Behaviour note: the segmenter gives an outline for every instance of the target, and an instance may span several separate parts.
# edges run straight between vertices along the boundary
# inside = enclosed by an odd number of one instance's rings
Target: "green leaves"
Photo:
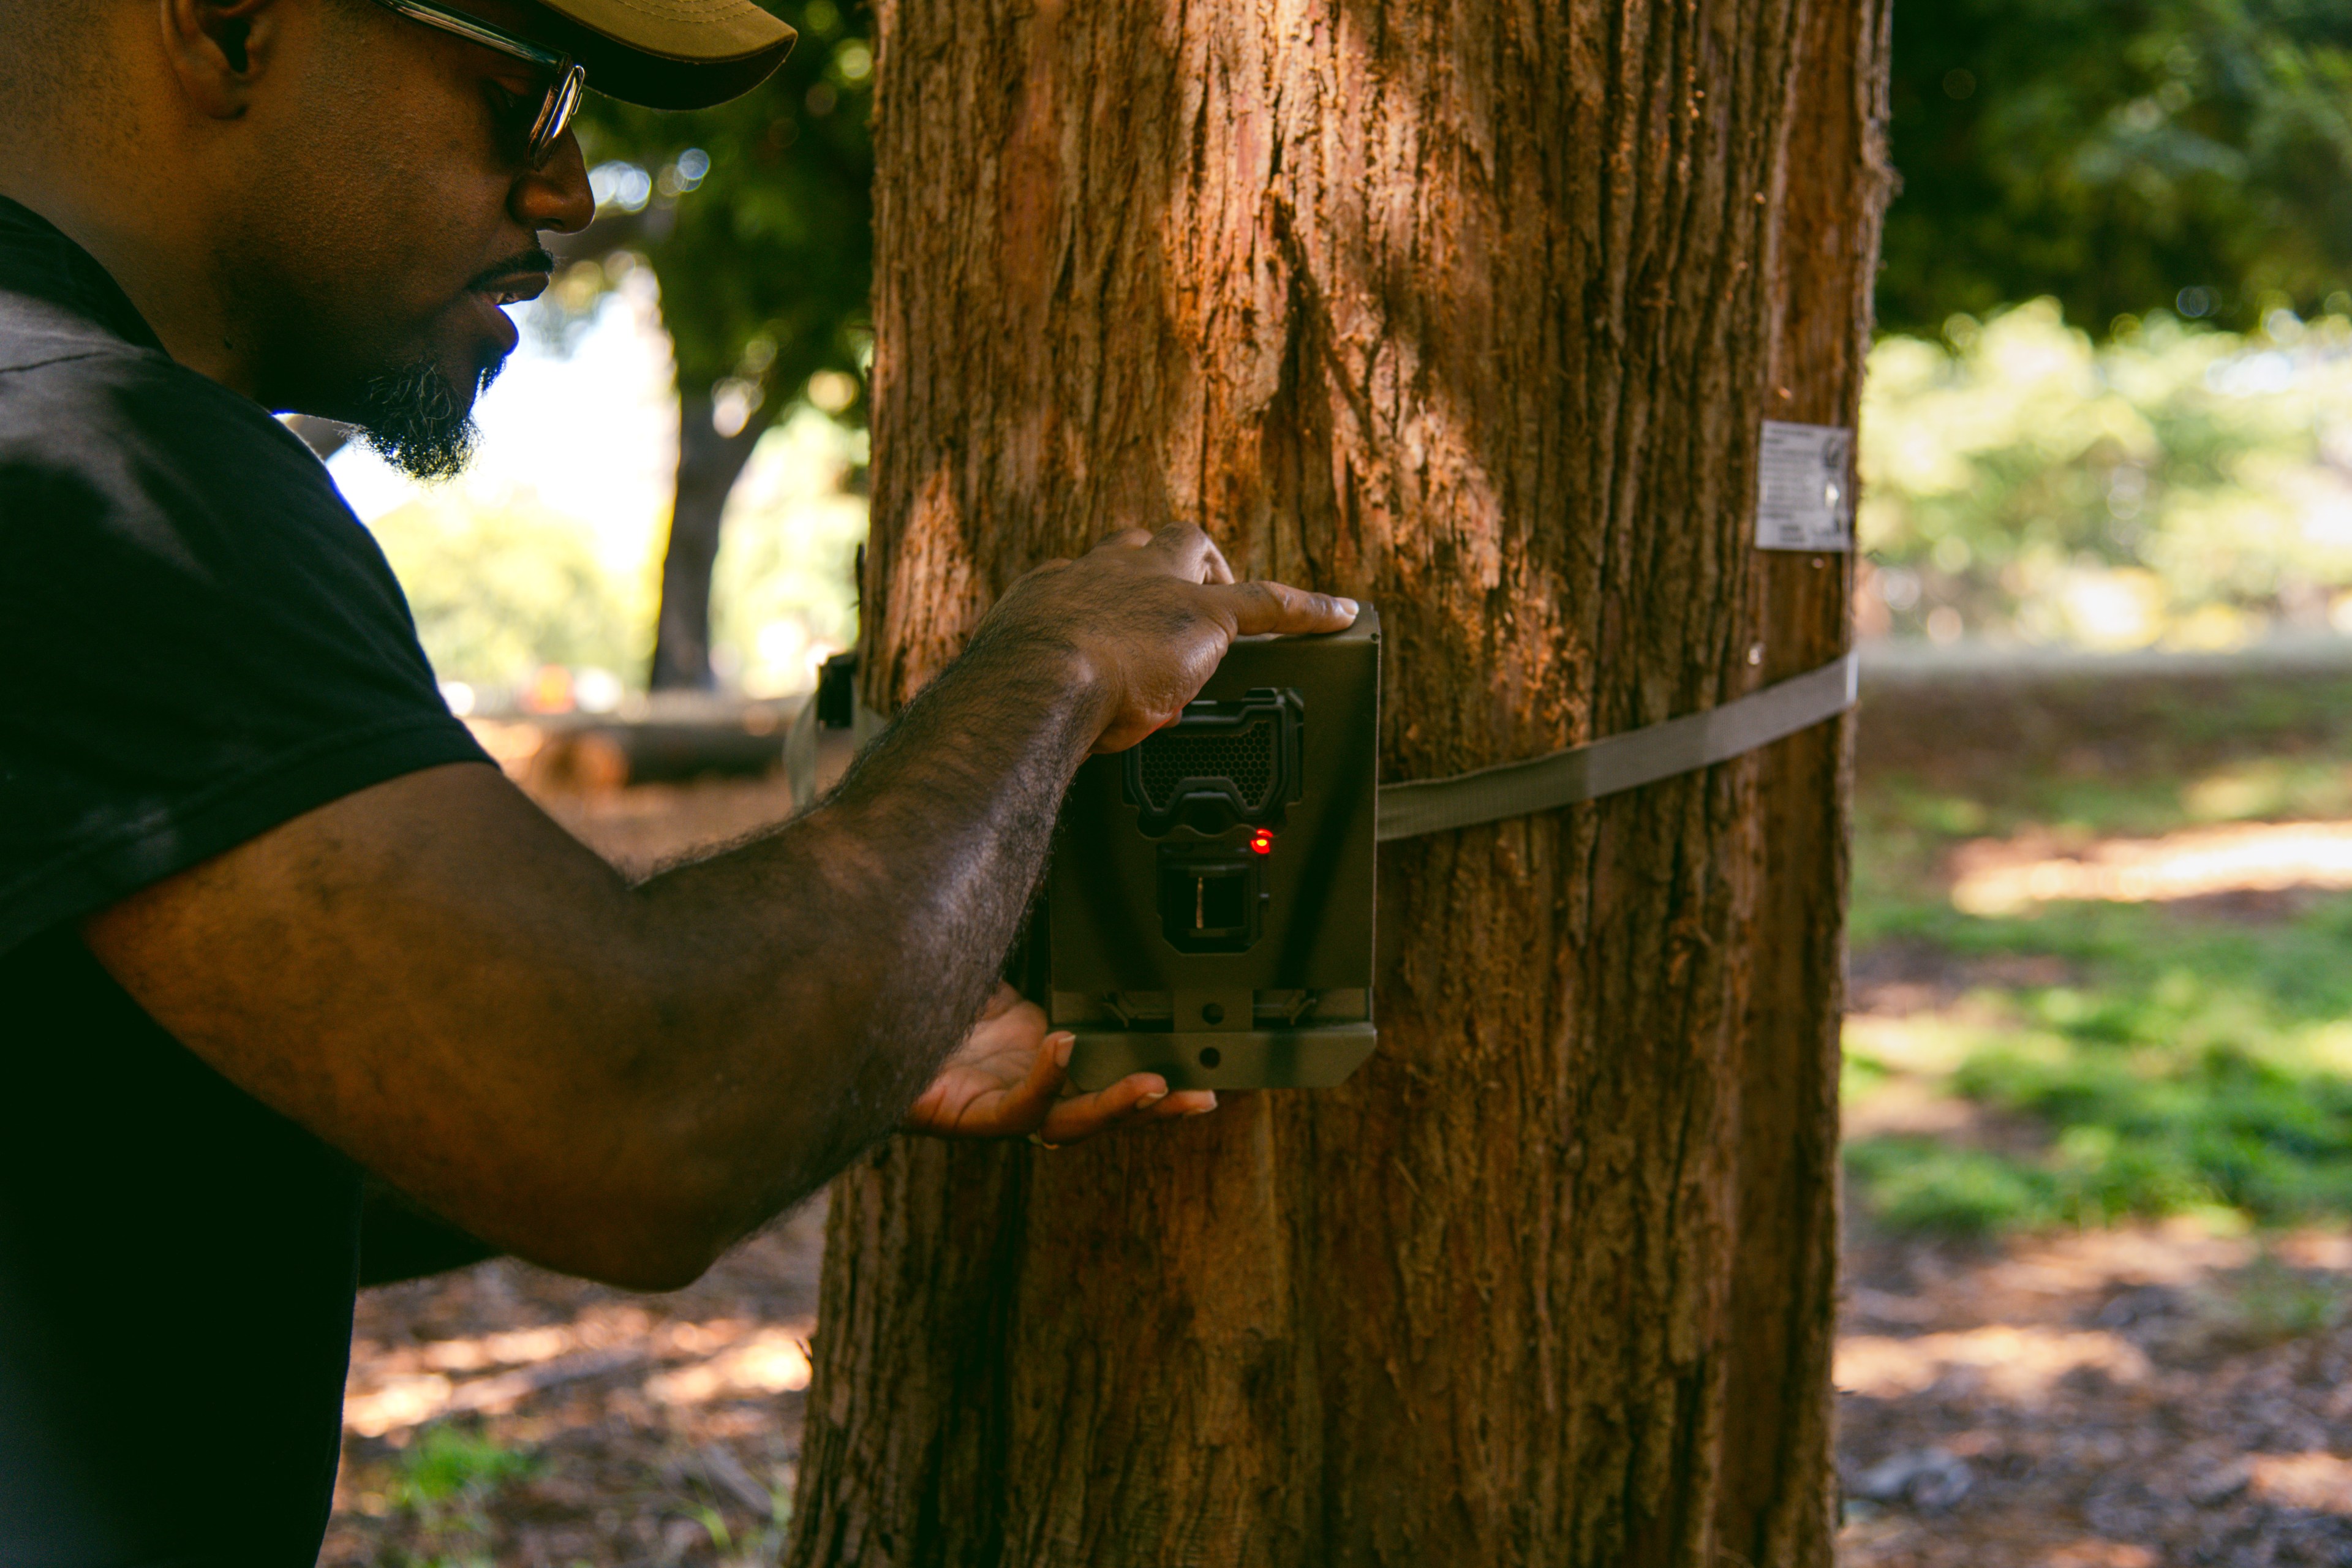
[[[2116,317],[2168,307],[2243,328],[2279,305],[2310,315],[2352,284],[2352,10],[2325,0],[1948,0],[1895,8],[1891,154],[1904,184],[1887,216],[1877,302],[1880,325],[1895,331],[1929,332],[1954,312],[1982,314],[2004,303],[2051,294],[2063,302],[2067,319],[2102,332]]]
[[[735,102],[688,113],[656,113],[593,96],[582,111],[580,135],[591,165],[614,168],[599,187],[616,188],[627,169],[643,174],[640,219],[615,234],[615,245],[644,256],[660,284],[663,319],[674,341],[681,390],[698,392],[730,384],[751,419],[769,423],[822,371],[860,379],[870,337],[872,149],[867,135],[874,60],[866,15],[822,0],[771,5],[802,34],[789,59],[770,81]],[[828,412],[862,415],[862,379],[852,380],[852,403]],[[617,217],[626,204],[614,201],[600,210]]]
[[[1937,635],[1939,612],[1950,631],[2121,648],[2156,642],[2226,647],[2279,622],[2324,620],[2333,594],[2352,582],[2352,491],[2340,463],[2346,411],[2352,408],[2352,323],[2334,315],[2307,323],[2277,312],[2262,333],[2243,335],[2185,325],[2165,311],[2101,344],[2063,322],[2055,300],[2040,300],[1979,321],[1956,316],[1938,342],[1889,336],[1873,350],[1863,421],[1861,539],[1874,563],[1862,599],[1867,629]]]
[[[627,581],[601,561],[578,525],[518,497],[500,507],[463,508],[429,497],[380,518],[372,530],[404,584],[423,644],[440,678],[490,687],[520,687],[541,664],[616,671],[633,668],[651,605],[643,602],[646,584]]]

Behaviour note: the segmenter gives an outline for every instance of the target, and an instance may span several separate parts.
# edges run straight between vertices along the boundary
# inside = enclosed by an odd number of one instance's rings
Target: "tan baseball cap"
[[[566,46],[587,69],[589,86],[622,100],[659,109],[703,108],[737,97],[765,80],[783,60],[796,37],[794,30],[751,0],[538,0],[545,8],[568,24]]]

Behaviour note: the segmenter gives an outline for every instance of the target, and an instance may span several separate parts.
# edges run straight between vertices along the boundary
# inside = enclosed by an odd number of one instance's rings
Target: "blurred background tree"
[[[1891,148],[1904,184],[1887,220],[1877,304],[1882,335],[1864,428],[1865,576],[1857,604],[1865,634],[2220,647],[2284,627],[2352,629],[2352,6],[2340,0],[1948,0],[1895,8]],[[625,605],[625,663],[654,689],[755,685],[765,694],[796,688],[806,658],[854,641],[852,510],[749,521],[747,467],[762,437],[798,410],[826,415],[845,438],[782,443],[858,493],[861,489],[871,254],[871,16],[839,0],[769,0],[803,37],[780,75],[742,100],[693,114],[658,114],[593,99],[580,128],[600,204],[597,222],[561,247],[568,265],[536,316],[543,342],[585,331],[605,292],[649,268],[675,363],[678,440],[657,584],[607,585],[604,596]],[[489,654],[517,641],[457,635],[493,607],[439,622],[445,673],[497,689],[513,679]],[[570,665],[578,641],[549,634],[528,658]],[[456,567],[429,529],[410,555]]]
[[[1977,319],[1955,315],[1939,339],[1885,336],[1874,349],[1864,398],[1861,536],[1870,554],[1857,612],[1864,634],[1982,638],[2117,649],[2157,644],[2226,649],[2278,631],[2352,631],[2352,323],[2334,315],[2305,322],[2281,310],[2253,335],[2198,328],[2159,312],[2101,342],[2063,321],[2056,301],[2045,299]]]
[[[2303,314],[2352,309],[2352,296],[2327,300],[2352,285],[2352,6],[2336,0],[1938,0],[1895,7],[1892,153],[1903,187],[1887,217],[1876,309],[1883,331],[1932,333],[1955,311],[1981,316],[2002,305],[2050,295],[2074,323],[2103,334],[2113,321],[2163,307],[2243,329],[2279,306]]]
[[[782,68],[761,89],[730,103],[692,113],[660,113],[592,97],[579,126],[599,204],[598,221],[563,247],[570,266],[554,292],[559,321],[583,320],[606,287],[637,258],[652,267],[675,356],[679,412],[678,468],[647,684],[655,689],[711,687],[711,585],[726,501],[763,433],[803,403],[832,416],[862,422],[871,262],[871,152],[867,131],[874,59],[866,14],[826,0],[783,0],[770,6],[801,33]]]
[[[1903,184],[1885,222],[1874,353],[1863,425],[1864,576],[1856,601],[1863,633],[2130,647],[2158,643],[2225,648],[2281,630],[2352,630],[2352,6],[2336,0],[1945,0],[1895,7],[1891,152]]]

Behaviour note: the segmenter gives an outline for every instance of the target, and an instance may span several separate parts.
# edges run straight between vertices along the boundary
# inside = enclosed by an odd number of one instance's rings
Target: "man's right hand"
[[[1150,532],[1139,529],[1117,533],[1077,560],[1051,561],[1014,582],[988,616],[972,641],[975,654],[993,644],[1060,646],[1076,654],[1083,675],[1095,688],[1102,716],[1095,752],[1116,752],[1133,745],[1176,719],[1204,685],[1236,636],[1332,633],[1352,626],[1359,611],[1355,601],[1265,581],[1235,583],[1227,561],[1199,528],[1181,524]]]

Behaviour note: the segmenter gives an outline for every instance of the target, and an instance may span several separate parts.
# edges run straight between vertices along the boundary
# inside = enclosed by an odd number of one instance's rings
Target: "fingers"
[[[1217,1100],[1212,1091],[1191,1090],[1170,1094],[1164,1080],[1157,1074],[1133,1074],[1102,1090],[1056,1102],[1038,1135],[1055,1145],[1075,1142],[1125,1124],[1181,1119],[1213,1110]]]
[[[1204,531],[1192,524],[1180,524],[1163,528],[1151,537],[1152,547],[1167,556],[1176,574],[1196,583],[1230,584],[1234,580],[1229,563]]]
[[[1034,1054],[1027,1076],[1022,1083],[988,1098],[983,1117],[955,1129],[961,1135],[1018,1137],[1039,1130],[1049,1121],[1065,1079],[1067,1061],[1075,1044],[1075,1036],[1064,1031],[1045,1037]]]
[[[1169,530],[1162,532],[1181,532],[1187,535],[1181,558],[1186,563],[1189,575],[1195,581],[1214,584],[1230,584],[1235,580],[1230,564],[1220,550],[1205,532],[1195,527],[1180,530]]]
[[[1038,1133],[1047,1142],[1058,1144],[1075,1142],[1095,1135],[1131,1117],[1136,1112],[1165,1099],[1167,1092],[1164,1081],[1155,1075],[1132,1075],[1104,1089],[1063,1100],[1054,1105]]]
[[[1213,1090],[1181,1090],[1172,1092],[1139,1113],[1137,1120],[1154,1121],[1177,1121],[1214,1110],[1219,1102]]]
[[[1328,633],[1343,630],[1353,624],[1360,609],[1353,599],[1306,591],[1281,583],[1257,580],[1212,589],[1234,620],[1235,636]]]

